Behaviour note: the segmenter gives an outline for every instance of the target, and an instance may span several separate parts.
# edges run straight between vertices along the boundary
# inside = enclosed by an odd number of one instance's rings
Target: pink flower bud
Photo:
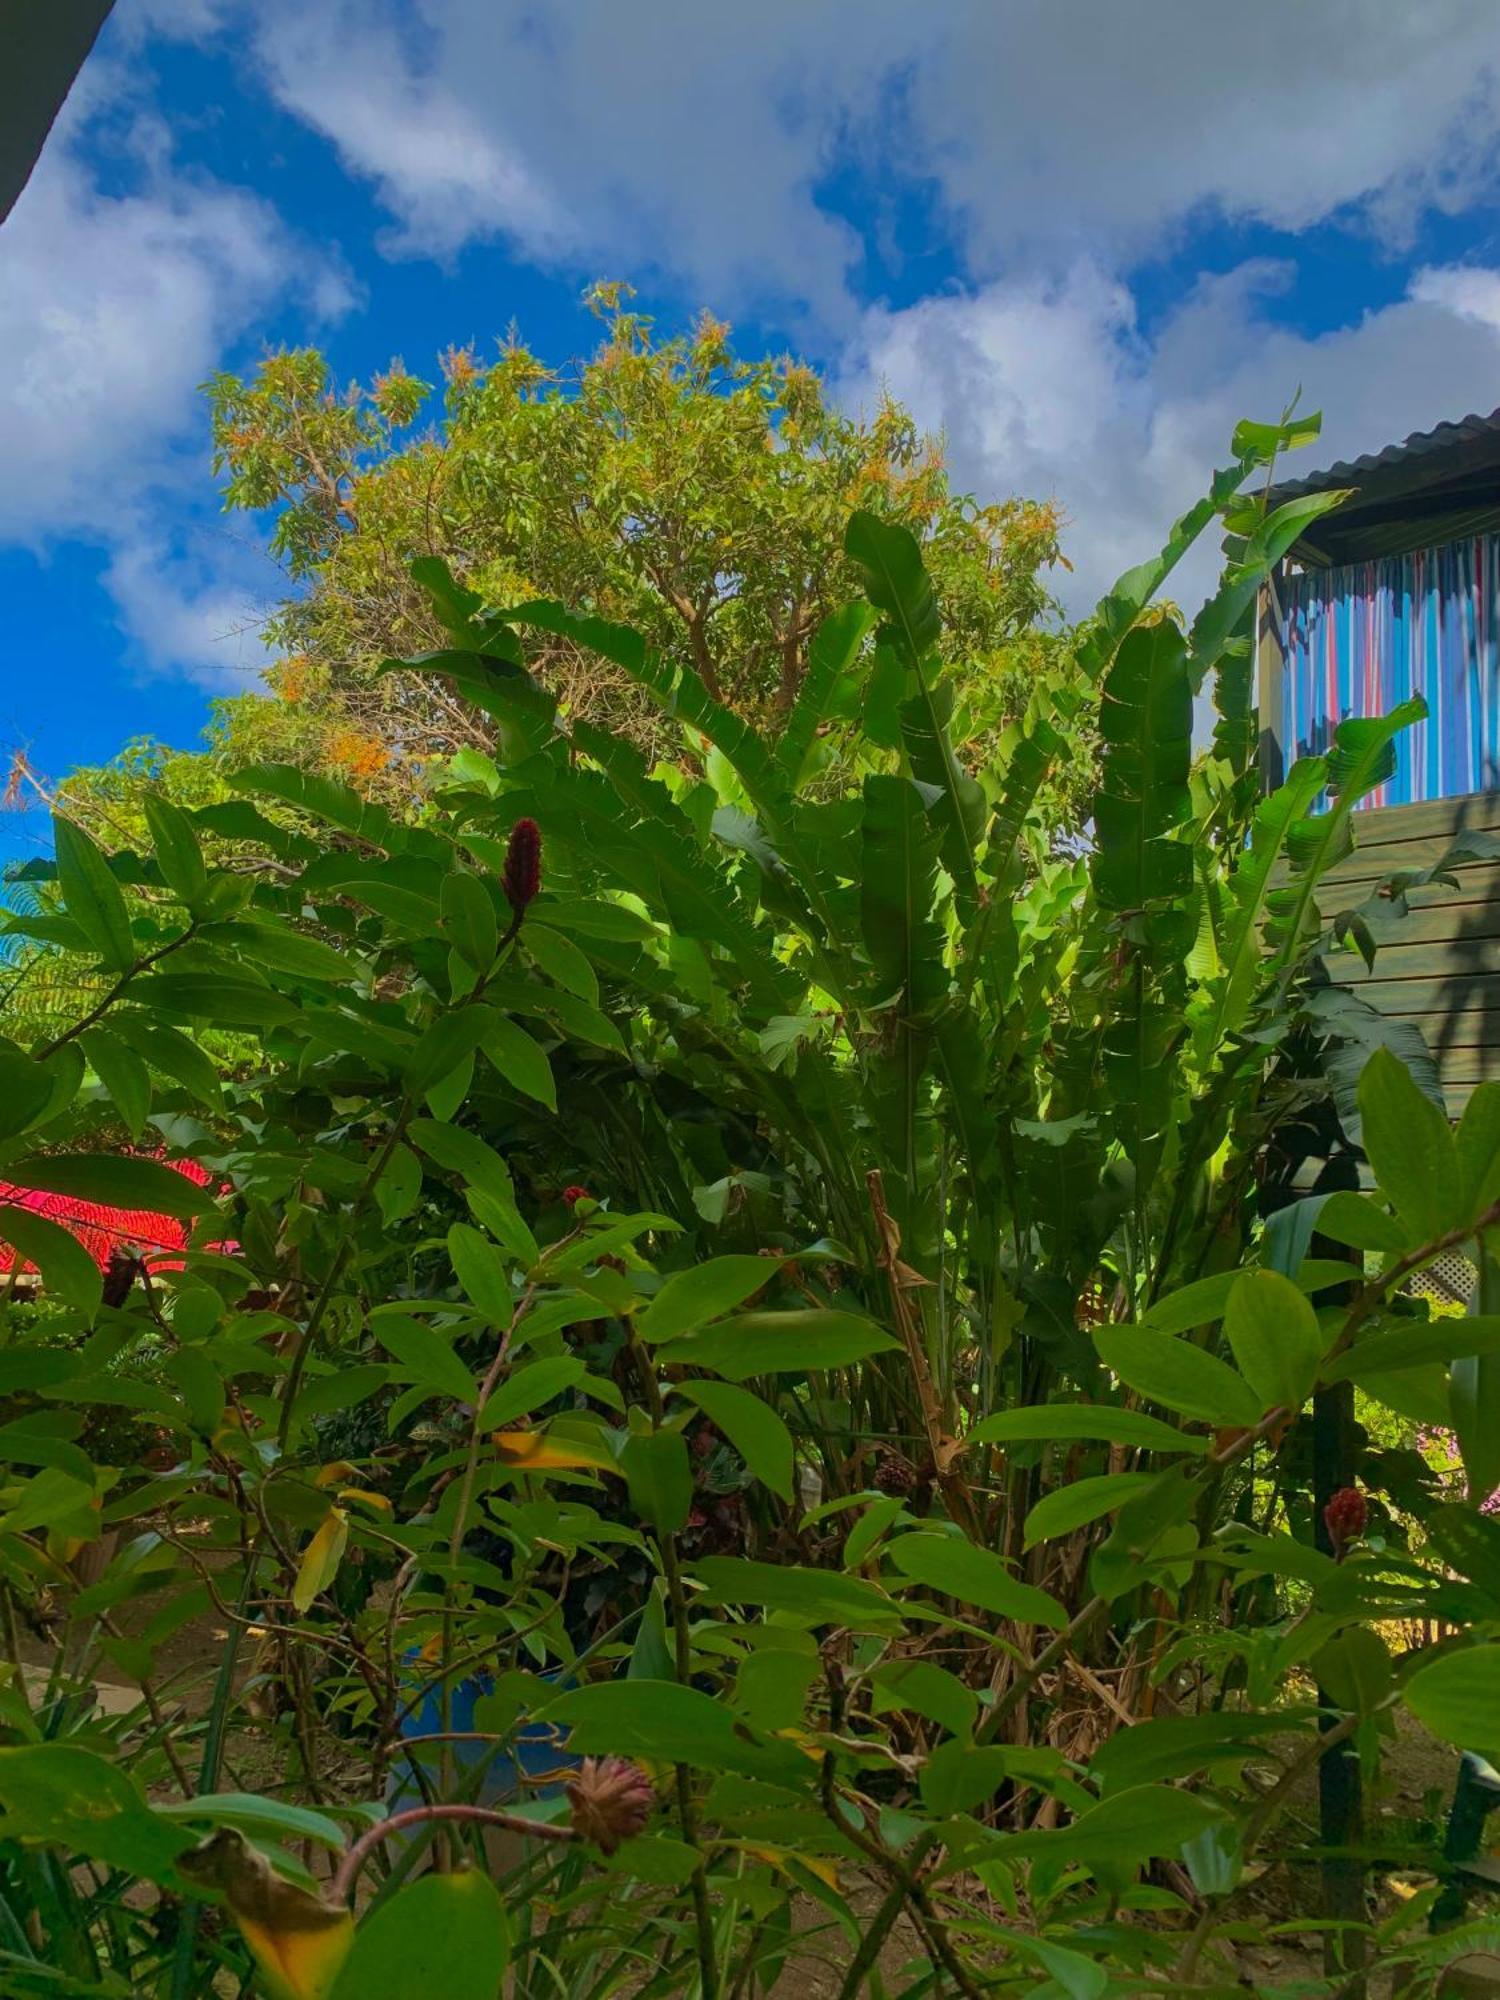
[[[655,1803],[654,1787],[644,1771],[631,1761],[620,1757],[584,1758],[575,1776],[565,1784],[574,1832],[597,1845],[606,1856],[614,1853],[622,1842],[640,1833],[645,1827]]]
[[[513,911],[519,914],[535,899],[541,888],[541,833],[536,820],[524,816],[516,822],[510,834],[502,875],[502,886]]]
[[[1330,1498],[1323,1511],[1324,1524],[1336,1555],[1341,1555],[1348,1544],[1363,1535],[1369,1514],[1366,1499],[1356,1486],[1337,1490]]]

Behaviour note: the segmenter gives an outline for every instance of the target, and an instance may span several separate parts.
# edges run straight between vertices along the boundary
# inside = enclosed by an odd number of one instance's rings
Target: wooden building
[[[1500,835],[1500,410],[1487,417],[1471,416],[1272,490],[1272,505],[1331,487],[1353,489],[1346,503],[1312,522],[1278,568],[1262,598],[1258,650],[1258,693],[1263,770],[1273,786],[1296,756],[1321,752],[1345,717],[1382,715],[1414,693],[1424,696],[1430,714],[1398,740],[1396,773],[1357,812],[1355,851],[1331,877],[1320,901],[1328,912],[1363,901],[1367,886],[1394,871],[1430,867],[1465,833]],[[1378,949],[1372,970],[1352,951],[1330,956],[1330,971],[1384,1012],[1416,1023],[1437,1059],[1450,1114],[1458,1115],[1477,1081],[1500,1077],[1500,860],[1486,858],[1455,867],[1456,885],[1438,882],[1411,892],[1408,914],[1372,925]]]

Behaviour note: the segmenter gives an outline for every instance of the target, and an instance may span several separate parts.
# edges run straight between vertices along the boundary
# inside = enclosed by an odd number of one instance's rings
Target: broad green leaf
[[[1466,1214],[1453,1137],[1444,1114],[1417,1088],[1405,1066],[1386,1048],[1377,1048],[1366,1063],[1359,1083],[1359,1099],[1364,1147],[1380,1188],[1419,1242],[1430,1242],[1469,1219]]]
[[[401,1372],[410,1380],[464,1405],[477,1400],[473,1378],[446,1338],[417,1319],[384,1310],[371,1318],[371,1327],[381,1345],[401,1362]]]
[[[1422,1523],[1428,1539],[1443,1562],[1481,1588],[1500,1605],[1500,1521],[1467,1507],[1451,1504],[1434,1508]]]
[[[516,1256],[528,1265],[535,1262],[539,1253],[535,1240],[516,1207],[509,1170],[501,1156],[474,1133],[440,1120],[414,1119],[409,1133],[415,1145],[438,1165],[461,1176],[470,1204],[478,1219]]]
[[[301,1010],[296,1000],[265,985],[209,973],[153,973],[132,981],[126,995],[134,1004],[218,1026],[262,1033],[297,1018]]]
[[[1224,1324],[1225,1335],[1240,1372],[1266,1407],[1298,1411],[1313,1386],[1324,1344],[1311,1303],[1292,1281],[1273,1270],[1254,1270],[1241,1273],[1228,1296]]]
[[[52,1097],[55,1079],[49,1070],[19,1050],[0,1046],[0,1140],[8,1139],[21,1133],[39,1117]]]
[[[590,1006],[597,1008],[599,996],[598,979],[586,955],[571,939],[541,923],[532,921],[523,926],[522,939],[527,954],[549,979]]]
[[[692,1382],[675,1385],[676,1392],[697,1404],[728,1440],[757,1479],[789,1503],[794,1497],[793,1479],[794,1449],[792,1435],[782,1418],[769,1404],[749,1391],[725,1382]]]
[[[33,1155],[12,1163],[7,1172],[19,1185],[108,1205],[190,1220],[213,1206],[215,1195],[212,1183],[202,1187],[157,1161],[132,1156],[95,1153],[64,1155]]]
[[[694,1481],[682,1432],[670,1428],[632,1434],[621,1449],[620,1462],[628,1484],[632,1507],[641,1520],[661,1535],[675,1534],[685,1525],[692,1506]]]
[[[194,911],[203,901],[208,891],[208,875],[195,829],[188,815],[157,791],[148,790],[144,796],[143,808],[155,855],[164,881],[185,906]]]
[[[547,1055],[534,1039],[516,1023],[498,1012],[490,1009],[490,1021],[480,1046],[498,1074],[515,1089],[540,1102],[553,1112],[557,1109],[555,1085]]]
[[[358,968],[324,941],[286,928],[277,923],[245,921],[212,926],[202,934],[208,942],[224,941],[256,967],[323,984],[348,982]]]
[[[468,1224],[454,1224],[448,1232],[447,1245],[452,1267],[467,1297],[495,1326],[508,1326],[518,1303],[511,1288],[507,1266],[495,1245]]]
[[[330,2000],[416,2000],[419,1995],[444,2000],[498,2000],[510,1956],[510,1924],[500,1895],[488,1876],[471,1866],[444,1874],[428,1873],[407,1884],[360,1920],[352,1948],[332,1989]]]
[[[835,1625],[854,1630],[884,1630],[899,1622],[900,1606],[876,1584],[832,1571],[730,1557],[702,1557],[693,1566],[693,1575],[708,1588],[703,1602],[741,1604],[800,1616],[817,1625]]]
[[[971,1735],[979,1705],[975,1692],[949,1670],[920,1659],[899,1659],[880,1664],[870,1675],[874,1713],[905,1709],[927,1717],[956,1737]]]
[[[111,1032],[143,1057],[150,1067],[176,1082],[202,1104],[217,1110],[223,1097],[219,1074],[212,1060],[186,1034],[173,1027],[150,1023],[143,1014],[117,1010],[111,1017]]]
[[[128,1876],[179,1887],[175,1863],[193,1843],[190,1833],[153,1812],[134,1780],[112,1762],[79,1744],[56,1741],[0,1749],[0,1805],[4,1805],[7,1838],[40,1840],[56,1847],[64,1860],[88,1859],[125,1872]]]
[[[953,1534],[908,1533],[887,1544],[887,1555],[901,1575],[934,1591],[1023,1624],[1036,1624],[1060,1630],[1068,1623],[1066,1610],[1049,1593],[1017,1579],[1000,1557]]]
[[[406,1064],[405,1081],[408,1094],[420,1099],[447,1077],[480,1047],[493,1024],[492,1011],[480,1005],[470,1005],[440,1014],[422,1035]]]
[[[107,1094],[113,1107],[133,1139],[139,1140],[151,1107],[151,1089],[149,1072],[142,1058],[113,1034],[103,1029],[93,1029],[80,1038],[86,1058]]]
[[[1500,1750],[1500,1642],[1490,1640],[1442,1655],[1419,1668],[1403,1686],[1404,1703],[1433,1734],[1454,1745],[1493,1758]]]
[[[902,776],[871,775],[863,783],[861,927],[874,972],[875,998],[884,1002],[899,997],[902,1022],[930,1013],[947,991],[949,980],[942,956],[943,934],[933,915],[937,864],[937,839],[917,785]]]
[[[1139,1327],[1096,1328],[1094,1342],[1104,1363],[1122,1382],[1143,1396],[1181,1414],[1219,1426],[1251,1427],[1258,1423],[1268,1408],[1250,1384],[1223,1362],[1184,1340]]]
[[[1383,1252],[1405,1250],[1411,1242],[1411,1234],[1371,1197],[1348,1190],[1338,1190],[1328,1196],[1319,1209],[1316,1224],[1318,1231],[1333,1241],[1356,1249]]]
[[[1040,1499],[1029,1511],[1024,1526],[1024,1547],[1029,1549],[1042,1542],[1057,1539],[1112,1512],[1156,1481],[1156,1473],[1122,1472],[1073,1480]]]
[[[583,1379],[586,1373],[584,1362],[572,1356],[556,1356],[538,1360],[515,1370],[494,1392],[480,1411],[479,1424],[483,1430],[503,1428],[521,1417],[535,1413],[565,1390]]]
[[[398,1144],[391,1152],[373,1192],[383,1220],[389,1226],[410,1214],[420,1198],[422,1183],[422,1164],[408,1147]]]
[[[445,875],[440,896],[441,925],[444,933],[463,959],[479,974],[487,973],[494,963],[499,939],[496,907],[488,890],[475,874],[460,871]]]
[[[1051,1403],[999,1412],[980,1421],[964,1440],[966,1446],[1031,1442],[1107,1442],[1153,1450],[1201,1454],[1210,1448],[1207,1438],[1185,1433],[1142,1413],[1100,1405]]]
[[[641,1678],[598,1683],[558,1694],[540,1709],[538,1719],[569,1731],[570,1749],[577,1753],[641,1757],[655,1764],[683,1763],[710,1772],[736,1772],[753,1777],[777,1776],[798,1786],[805,1782],[807,1763],[804,1753],[788,1744],[758,1745],[748,1739],[744,1723],[725,1702],[693,1687]]]
[[[59,814],[52,815],[58,879],[68,917],[79,925],[102,960],[118,974],[128,971],[137,957],[123,894],[101,850],[86,832]]]
[[[1488,1315],[1445,1319],[1426,1323],[1414,1320],[1387,1320],[1367,1333],[1322,1371],[1322,1379],[1329,1383],[1345,1380],[1364,1382],[1366,1378],[1393,1375],[1433,1364],[1455,1362],[1467,1356],[1500,1354],[1500,1317]]]
[[[1292,1725],[1288,1715],[1207,1712],[1146,1719],[1111,1736],[1090,1759],[1092,1773],[1106,1791],[1116,1792],[1147,1783],[1187,1778],[1221,1763],[1239,1763],[1250,1757],[1264,1754],[1260,1740]]]
[[[819,726],[840,680],[851,671],[876,618],[875,606],[856,603],[839,608],[822,621],[809,644],[806,669],[794,705],[774,754],[787,784],[795,788]]]
[[[0,1242],[8,1242],[27,1264],[35,1264],[42,1275],[42,1290],[72,1306],[79,1306],[91,1318],[97,1313],[104,1281],[94,1259],[71,1232],[59,1223],[7,1202],[0,1209]]]
[[[966,1742],[951,1741],[939,1746],[928,1758],[921,1772],[920,1785],[922,1803],[930,1813],[940,1817],[971,1812],[992,1800],[1014,1769],[1014,1752],[1000,1746],[978,1747]]]
[[[655,1296],[636,1317],[636,1331],[646,1341],[662,1341],[699,1328],[733,1309],[773,1280],[781,1267],[778,1259],[747,1255],[724,1256],[670,1275]]]
[[[759,1374],[797,1374],[844,1367],[899,1346],[899,1342],[876,1323],[856,1314],[827,1309],[812,1308],[783,1311],[752,1312],[734,1316],[699,1335],[681,1337],[670,1350],[673,1363],[685,1363],[707,1369],[732,1381],[742,1381]]]

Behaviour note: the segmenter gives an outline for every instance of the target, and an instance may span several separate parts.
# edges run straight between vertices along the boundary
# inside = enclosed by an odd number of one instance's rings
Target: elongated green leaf
[[[878,1630],[898,1624],[901,1610],[895,1601],[874,1583],[835,1572],[792,1565],[716,1556],[700,1558],[692,1573],[708,1588],[705,1602],[749,1605],[799,1616],[816,1625],[837,1625],[853,1630]]]
[[[123,894],[101,850],[83,830],[59,814],[52,815],[59,887],[62,891],[67,914],[84,931],[96,953],[115,972],[126,972],[137,958]]]
[[[738,1255],[721,1257],[670,1275],[660,1290],[635,1320],[637,1332],[647,1341],[662,1341],[697,1329],[727,1313],[770,1283],[780,1270],[778,1259]]]
[[[693,1502],[693,1478],[684,1438],[678,1429],[662,1429],[633,1434],[627,1439],[619,1458],[627,1481],[632,1507],[636,1514],[659,1535],[675,1534],[685,1525]]]
[[[208,973],[154,973],[135,980],[127,990],[128,997],[138,1005],[222,1027],[258,1032],[271,1029],[297,1018],[300,1010],[296,999],[243,977],[236,979]]]
[[[218,1108],[222,1095],[219,1074],[212,1060],[180,1029],[150,1022],[144,1015],[127,1009],[114,1012],[110,1017],[111,1032],[142,1056],[151,1068],[181,1085],[191,1096],[210,1108]]]
[[[864,780],[861,924],[880,999],[898,995],[906,1018],[929,1013],[947,989],[948,979],[942,960],[942,934],[933,916],[938,846],[919,790],[904,778],[876,775]]]
[[[195,829],[188,815],[158,792],[148,791],[144,797],[143,808],[155,855],[164,881],[185,906],[194,912],[203,903],[208,891],[208,875]]]
[[[460,1284],[471,1302],[497,1326],[508,1326],[518,1303],[512,1292],[506,1265],[495,1245],[468,1224],[455,1224],[449,1230],[447,1242],[450,1260]]]
[[[477,877],[466,872],[455,872],[443,877],[440,901],[442,927],[451,944],[477,973],[487,973],[493,964],[498,946],[498,924],[495,904],[488,890]]]
[[[510,1425],[520,1417],[536,1413],[565,1390],[583,1379],[586,1372],[585,1363],[572,1356],[556,1356],[537,1360],[518,1369],[502,1382],[481,1409],[479,1421],[482,1428],[488,1430]]]
[[[1145,1397],[1179,1413],[1219,1426],[1254,1426],[1268,1408],[1248,1382],[1217,1358],[1183,1340],[1139,1327],[1096,1328],[1093,1340],[1105,1365],[1122,1381]]]
[[[190,1219],[213,1206],[215,1196],[212,1186],[200,1187],[187,1177],[154,1160],[125,1155],[98,1154],[36,1155],[12,1163],[8,1173],[19,1185],[113,1206]]]
[[[523,932],[524,949],[538,967],[557,985],[592,1008],[597,1008],[599,996],[598,979],[586,955],[573,940],[541,923],[527,922]]]
[[[97,1265],[72,1232],[58,1223],[19,1206],[0,1204],[0,1240],[11,1244],[23,1260],[37,1266],[45,1291],[92,1314],[100,1307],[103,1280]]]
[[[1146,1449],[1192,1454],[1207,1452],[1208,1439],[1183,1432],[1143,1413],[1096,1405],[1054,1403],[999,1412],[980,1421],[964,1440],[969,1447],[990,1443],[1048,1442],[1109,1442]]]
[[[816,1370],[842,1368],[898,1346],[899,1342],[873,1321],[842,1311],[812,1308],[799,1310],[755,1312],[735,1316],[705,1333],[681,1338],[672,1346],[671,1360],[708,1369],[735,1382],[762,1374],[801,1374]]]
[[[1060,1630],[1068,1623],[1066,1610],[1051,1594],[1017,1579],[1000,1557],[955,1535],[940,1533],[909,1533],[888,1543],[887,1552],[895,1568],[904,1576],[939,1593],[1023,1624],[1034,1624]]]
[[[1024,1526],[1024,1546],[1028,1549],[1040,1543],[1065,1536],[1115,1510],[1156,1481],[1156,1474],[1124,1472],[1077,1479],[1043,1497],[1029,1511]]]
[[[730,1771],[753,1777],[779,1776],[783,1782],[802,1783],[807,1765],[801,1752],[788,1744],[758,1744],[750,1740],[744,1724],[727,1703],[693,1687],[639,1677],[591,1685],[557,1694],[540,1710],[538,1719],[568,1731],[570,1748],[577,1753],[633,1756],[658,1764],[682,1763],[710,1772]]]
[[[1153,904],[1181,902],[1192,888],[1192,849],[1173,837],[1190,815],[1191,696],[1185,639],[1174,624],[1164,621],[1129,632],[1104,685],[1098,725],[1104,746],[1101,787],[1094,799],[1097,845],[1091,866],[1095,889],[1103,908],[1117,912],[1141,911]]]
[[[134,1139],[139,1139],[151,1108],[151,1088],[149,1072],[143,1059],[112,1033],[103,1029],[93,1029],[81,1038],[86,1058],[98,1077],[121,1121]]]
[[[792,1435],[782,1418],[767,1402],[749,1391],[723,1382],[692,1382],[676,1385],[676,1392],[699,1406],[728,1440],[757,1479],[789,1503],[794,1497],[793,1479],[794,1451]]]
[[[372,1328],[381,1345],[397,1359],[406,1378],[455,1401],[467,1404],[477,1400],[473,1378],[446,1338],[417,1319],[383,1313],[371,1320]]]

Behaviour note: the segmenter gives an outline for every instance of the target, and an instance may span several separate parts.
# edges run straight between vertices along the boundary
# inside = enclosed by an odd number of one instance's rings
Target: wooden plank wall
[[[1466,863],[1453,869],[1457,885],[1436,883],[1410,893],[1408,916],[1384,918],[1371,926],[1379,947],[1372,972],[1354,950],[1331,953],[1326,962],[1333,978],[1388,1014],[1417,1023],[1438,1061],[1451,1116],[1458,1116],[1477,1082],[1500,1078],[1500,860]],[[1398,871],[1431,867],[1464,830],[1500,835],[1500,792],[1354,813],[1355,852],[1319,886],[1319,906],[1329,916],[1364,902],[1376,881]]]

